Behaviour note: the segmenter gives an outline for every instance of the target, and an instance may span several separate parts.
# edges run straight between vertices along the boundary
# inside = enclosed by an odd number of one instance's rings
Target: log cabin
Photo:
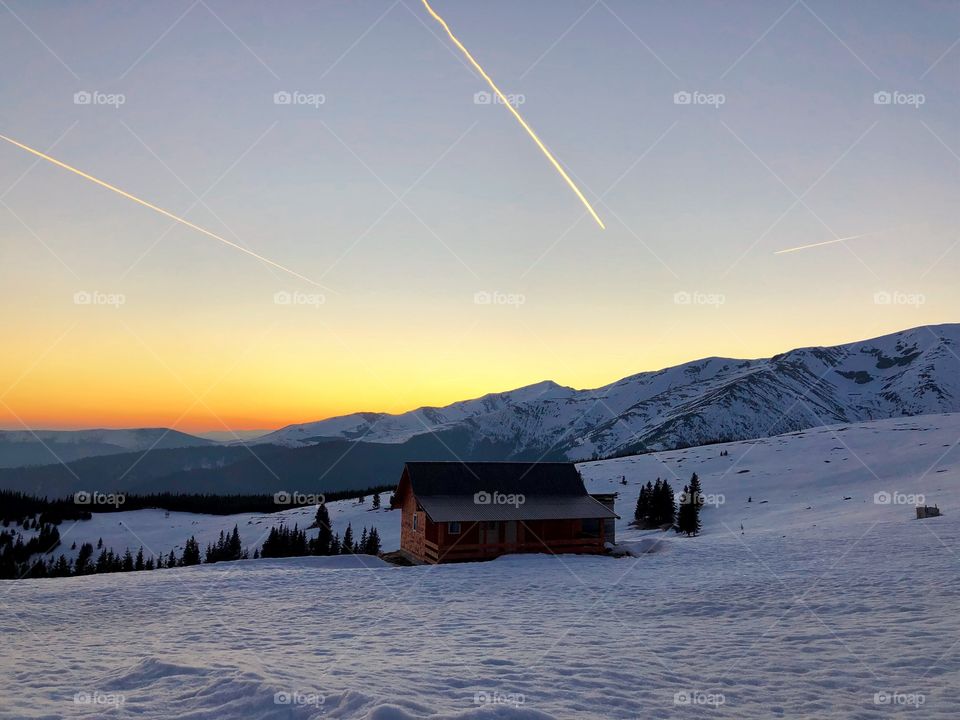
[[[574,464],[558,462],[407,462],[390,505],[401,510],[401,554],[412,562],[433,564],[445,562],[486,560],[508,553],[605,553],[607,542],[613,542],[612,531],[616,516],[611,495],[598,499],[588,494]]]

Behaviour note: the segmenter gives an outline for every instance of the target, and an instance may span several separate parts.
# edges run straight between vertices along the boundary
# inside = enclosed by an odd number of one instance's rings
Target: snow
[[[63,554],[69,559],[75,559],[83,543],[91,543],[95,548],[102,538],[104,547],[122,555],[128,548],[134,556],[142,546],[146,557],[167,556],[172,549],[182,554],[184,542],[194,535],[202,550],[217,540],[221,531],[228,535],[236,524],[243,545],[252,556],[255,549],[262,547],[272,527],[283,525],[304,529],[315,522],[316,505],[281,510],[275,513],[248,513],[232,515],[211,515],[148,509],[110,513],[93,513],[90,520],[63,523],[60,527],[61,545],[54,554]],[[350,522],[358,539],[363,527],[380,527],[383,548],[396,548],[399,544],[399,528],[396,514],[390,515],[388,509],[372,510],[370,496],[362,506],[355,499],[327,503],[334,531],[341,535]],[[388,506],[389,494],[382,494],[383,507]],[[19,530],[25,539],[37,532]],[[315,537],[317,530],[308,531],[308,537]],[[78,547],[71,551],[74,542]]]
[[[955,718],[960,681],[960,595],[956,551],[960,533],[960,415],[938,415],[838,426],[771,438],[583,464],[581,469],[592,491],[620,491],[618,541],[637,555],[622,558],[536,555],[504,557],[494,562],[400,568],[369,558],[293,558],[65,579],[4,582],[0,587],[0,718],[315,719],[512,718],[877,718],[892,717]],[[696,470],[707,494],[725,494],[724,504],[704,509],[704,534],[693,539],[627,527],[639,482],[669,476],[676,490]],[[876,492],[922,493],[944,510],[944,517],[915,521],[912,504],[875,504]],[[342,503],[340,518],[375,518],[382,531],[399,524],[397,512],[370,512],[367,507]]]
[[[459,452],[468,453],[486,444],[507,448],[518,457],[535,457],[545,452],[575,460],[626,453],[641,445],[652,449],[696,445],[721,439],[746,439],[827,424],[960,411],[960,323],[915,328],[879,338],[827,348],[801,348],[766,359],[707,358],[653,372],[638,373],[597,389],[577,390],[548,382],[437,408],[422,408],[403,414],[361,413],[284,428],[257,440],[295,447],[311,444],[324,438],[357,439],[375,443],[401,443],[424,433],[458,429],[469,439]]]

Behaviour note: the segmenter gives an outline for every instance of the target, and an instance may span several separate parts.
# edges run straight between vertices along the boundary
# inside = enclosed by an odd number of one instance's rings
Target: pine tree
[[[358,543],[358,552],[365,553],[367,547],[368,533],[367,529],[364,525],[361,535],[360,539]]]
[[[691,525],[691,531],[693,535],[697,535],[702,527],[700,519],[700,512],[705,500],[702,491],[698,475],[693,472],[689,486],[690,502],[693,509],[693,519]]]
[[[372,500],[372,508],[375,510],[379,510],[381,507],[381,500],[380,493],[374,493]]]
[[[189,540],[185,543],[181,564],[184,566],[191,566],[200,564],[201,558],[199,545],[194,536],[191,536]]]
[[[636,524],[640,527],[646,527],[650,512],[650,498],[648,493],[647,486],[641,486],[635,509],[634,518]]]
[[[89,543],[85,543],[81,545],[76,561],[74,564],[74,574],[79,575],[87,574],[92,571],[89,562],[93,554],[93,546]]]
[[[325,555],[334,554],[331,552],[332,530],[329,515],[326,505],[321,503],[317,509],[316,518],[315,522],[318,529],[318,534],[313,543],[313,555]]]
[[[704,498],[699,478],[697,474],[693,473],[690,481],[689,488],[690,493],[697,507],[698,513],[700,508],[704,505]]]
[[[351,524],[348,523],[348,525],[340,542],[341,550],[340,549],[341,554],[349,554],[353,552],[353,537]]]
[[[370,555],[378,555],[381,551],[381,542],[379,533],[376,527],[372,527],[368,535],[364,549],[364,553]]]
[[[123,557],[122,562],[122,570],[125,572],[129,572],[134,570],[134,559],[132,554],[128,548],[127,548]]]
[[[661,494],[658,505],[659,509],[659,519],[658,526],[673,526],[676,514],[676,508],[673,489],[668,480],[664,479],[661,485]]]
[[[71,567],[69,562],[63,554],[61,554],[52,570],[51,575],[57,577],[68,577],[71,573]]]
[[[229,559],[234,560],[241,559],[243,552],[242,544],[236,523],[230,537],[228,543],[228,547]]]
[[[677,516],[676,531],[679,533],[684,533],[689,536],[698,534],[700,529],[699,510],[700,504],[702,497],[691,490],[691,486],[684,486],[679,509]]]

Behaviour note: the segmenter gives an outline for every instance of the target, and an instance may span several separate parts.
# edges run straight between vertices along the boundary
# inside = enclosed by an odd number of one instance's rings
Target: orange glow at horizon
[[[233,327],[198,346],[195,328],[174,320],[143,335],[143,344],[112,322],[79,324],[45,355],[63,328],[18,332],[19,341],[0,356],[0,428],[13,430],[118,427],[169,427],[187,433],[234,430],[266,430],[363,411],[401,413],[423,406],[439,406],[548,380],[579,389],[600,387],[636,372],[656,370],[707,356],[762,357],[807,344],[839,344],[903,328],[904,323],[893,320],[878,326],[864,321],[859,329],[827,337],[815,323],[802,328],[786,326],[746,341],[722,327],[704,327],[692,335],[669,326],[653,327],[626,342],[621,327],[605,331],[590,344],[570,344],[566,327],[546,327],[534,338],[523,326],[505,330],[487,327],[453,342],[424,328],[412,333],[402,328],[374,337],[361,333],[347,338],[345,347],[336,338],[293,325],[271,330],[251,346],[249,337],[262,335],[252,324],[245,338]]]

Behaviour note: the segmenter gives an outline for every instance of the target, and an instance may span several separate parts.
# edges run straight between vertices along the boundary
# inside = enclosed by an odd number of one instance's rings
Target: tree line
[[[641,489],[636,504],[634,516],[634,524],[642,529],[673,528],[678,533],[684,533],[688,536],[697,535],[701,529],[700,512],[704,503],[704,499],[698,475],[694,472],[689,483],[684,486],[678,502],[669,481],[657,478],[655,483],[648,482]]]
[[[298,502],[299,497],[309,497],[306,493],[289,493],[289,502],[279,505],[275,494],[239,494],[235,495],[172,493],[130,494],[118,492],[112,494],[123,498],[121,503],[92,505],[77,502],[79,493],[63,498],[52,499],[30,495],[19,491],[0,490],[0,520],[7,528],[11,522],[21,524],[28,518],[36,518],[42,524],[50,523],[57,524],[70,520],[89,520],[92,512],[113,512],[146,509],[159,509],[176,512],[218,515],[227,515],[258,512],[269,513],[292,507],[311,505],[316,502]],[[356,498],[364,499],[369,495],[376,495],[379,501],[379,493],[391,491],[395,486],[382,485],[363,489],[328,492],[322,494],[325,502]]]
[[[78,553],[73,562],[62,553],[55,559],[54,552],[61,544],[61,537],[55,523],[41,523],[39,519],[27,518],[22,522],[23,529],[38,529],[36,536],[24,540],[22,533],[9,530],[0,530],[0,579],[64,577],[104,573],[145,571],[247,559],[251,556],[243,544],[236,524],[231,532],[221,531],[217,542],[208,544],[203,552],[194,535],[186,540],[180,553],[173,549],[167,554],[145,555],[142,546],[135,555],[128,549],[121,555],[105,547],[101,537],[96,544],[84,543],[78,548],[76,542],[70,547]],[[378,529],[364,527],[359,538],[355,538],[351,525],[347,525],[342,538],[333,531],[326,504],[319,504],[313,525],[308,528],[276,526],[271,529],[261,548],[255,549],[253,559],[268,558],[357,554],[378,554],[382,551]],[[308,538],[307,531],[316,528],[316,537]]]

